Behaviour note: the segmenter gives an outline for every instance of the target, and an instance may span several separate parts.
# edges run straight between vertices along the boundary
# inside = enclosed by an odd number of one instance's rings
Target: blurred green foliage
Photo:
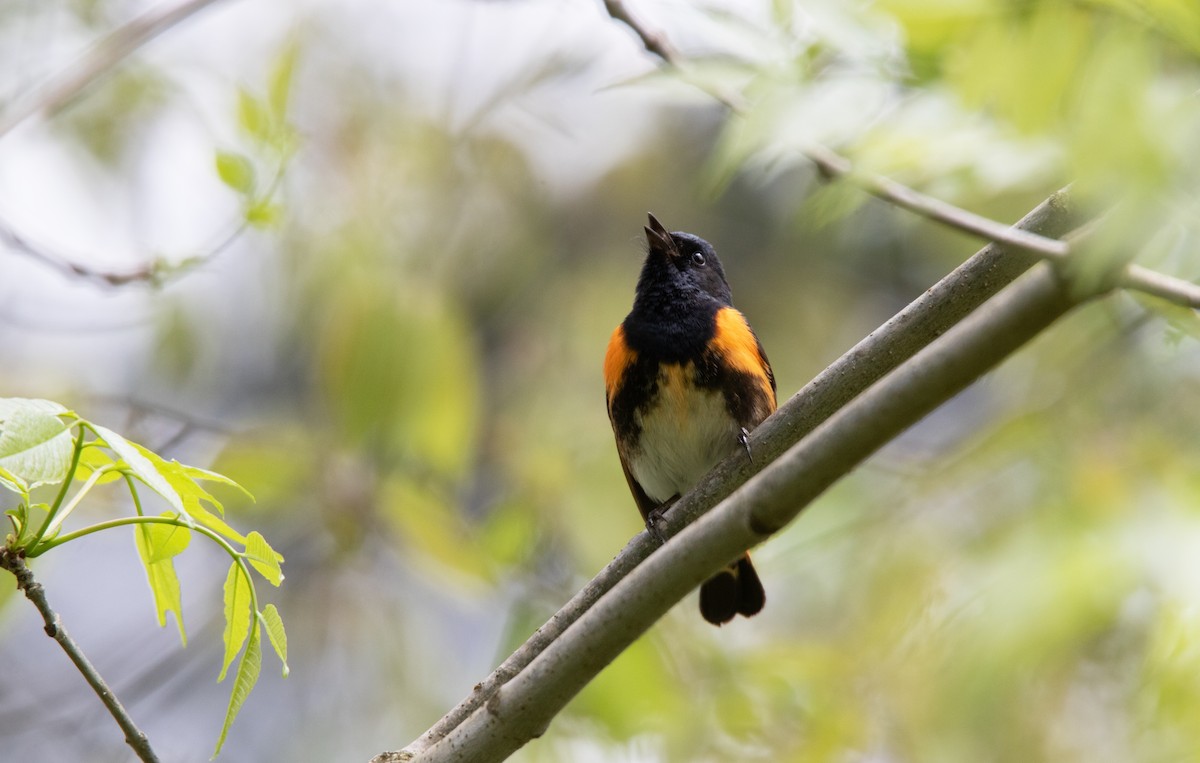
[[[736,296],[764,342],[785,398],[980,245],[816,176],[800,152],[815,141],[836,147],[857,163],[999,220],[1013,219],[1068,182],[1085,213],[1106,215],[1071,277],[1095,280],[1129,259],[1196,279],[1200,6],[1186,0],[885,0],[871,4],[774,1],[746,13],[704,4],[657,7],[662,26],[695,62],[688,81],[743,92],[748,113],[733,117],[672,74],[587,76],[592,38],[636,56],[624,31],[596,18],[572,55],[533,45],[506,78],[500,53],[485,47],[486,73],[465,64],[431,104],[420,94],[432,71],[396,73],[319,23],[263,57],[264,87],[231,86],[227,116],[242,144],[214,141],[215,171],[244,201],[246,219],[267,229],[244,255],[268,271],[252,296],[164,309],[146,392],[227,402],[239,425],[214,463],[258,496],[247,506],[288,558],[292,679],[305,703],[277,705],[298,759],[359,759],[418,735],[616,553],[641,525],[621,474],[604,410],[600,363],[609,333],[628,310],[641,259],[640,227],[646,211],[716,244]],[[1121,295],[1085,308],[840,484],[755,555],[769,595],[764,614],[718,631],[682,605],[604,672],[518,760],[964,761],[1193,760],[1199,715],[1200,481],[1193,464],[1200,419],[1195,313]],[[574,140],[594,129],[624,138],[600,173],[590,170]],[[572,120],[580,102],[618,103],[630,96],[652,117],[637,130],[623,112]],[[296,714],[316,708],[346,735],[293,727]],[[101,116],[127,118],[119,92],[99,90]],[[513,10],[477,3],[479,14]]]

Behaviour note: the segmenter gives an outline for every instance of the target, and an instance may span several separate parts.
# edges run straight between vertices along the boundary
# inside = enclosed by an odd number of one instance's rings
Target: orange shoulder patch
[[[637,353],[629,347],[624,335],[623,326],[618,325],[611,336],[606,353],[603,368],[607,399],[612,401],[626,369],[636,361]]]
[[[776,396],[771,388],[768,362],[760,350],[760,344],[743,314],[734,308],[724,307],[716,313],[716,331],[711,343],[714,350],[720,353],[730,368],[749,374],[761,379],[773,403]]]

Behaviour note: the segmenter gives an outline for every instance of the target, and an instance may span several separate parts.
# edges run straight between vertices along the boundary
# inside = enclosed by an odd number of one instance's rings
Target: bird
[[[645,230],[647,249],[630,312],[612,333],[604,359],[606,405],[623,471],[637,506],[649,531],[661,541],[657,527],[663,512],[719,462],[741,448],[751,460],[749,433],[777,408],[776,382],[763,346],[744,315],[734,307],[724,269],[712,245],[694,234],[668,231],[652,213]],[[704,620],[719,626],[739,615],[750,617],[763,609],[766,594],[748,553],[701,584],[699,608]]]

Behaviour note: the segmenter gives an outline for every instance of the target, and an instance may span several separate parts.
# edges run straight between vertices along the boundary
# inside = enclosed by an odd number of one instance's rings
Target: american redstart
[[[662,512],[723,458],[742,447],[750,457],[748,433],[776,409],[775,378],[762,346],[743,314],[732,306],[731,291],[712,245],[695,235],[669,231],[651,214],[645,231],[649,248],[637,284],[632,310],[611,336],[604,363],[607,407],[624,473],[646,525],[654,535]],[[749,616],[759,613],[765,602],[764,590],[748,554],[701,585],[699,610],[707,621],[720,626],[738,614]]]

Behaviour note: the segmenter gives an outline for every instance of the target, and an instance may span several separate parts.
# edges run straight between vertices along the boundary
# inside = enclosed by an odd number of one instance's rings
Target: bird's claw
[[[665,544],[667,537],[667,523],[665,515],[666,511],[678,500],[678,495],[657,507],[649,511],[646,516],[646,528],[650,535],[657,541],[659,545]]]
[[[665,544],[666,540],[666,520],[662,508],[657,508],[650,511],[646,521],[646,527],[651,536],[656,540],[659,545]]]
[[[747,429],[742,427],[738,436],[738,441],[743,447],[750,462],[753,463],[753,457],[749,442],[749,433]]]

